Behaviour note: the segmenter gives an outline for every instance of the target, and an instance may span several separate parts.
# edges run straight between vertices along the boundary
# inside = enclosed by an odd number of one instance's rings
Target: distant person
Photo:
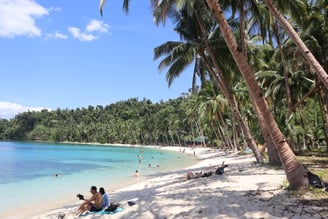
[[[194,179],[202,177],[203,173],[201,172],[196,172],[195,174],[191,172],[187,172],[187,179],[189,180],[190,179]]]
[[[157,167],[158,168],[161,166],[158,164]]]
[[[149,169],[151,166],[150,162],[148,165]]]
[[[134,177],[139,177],[139,173],[138,170],[136,170],[134,175],[136,176]]]
[[[188,181],[190,179],[194,179],[204,177],[208,177],[212,175],[214,173],[211,171],[207,172],[203,172],[205,173],[201,172],[196,172],[195,174],[191,172],[189,172],[187,173],[187,177]]]
[[[105,208],[109,207],[110,204],[108,195],[105,191],[103,187],[102,186],[99,190],[99,191],[102,196],[102,209],[107,209]]]
[[[78,215],[82,215],[85,211],[96,212],[102,210],[102,197],[101,193],[97,192],[97,188],[96,186],[92,186],[90,189],[91,194],[92,194],[91,198],[87,199],[84,199],[83,195],[78,194],[77,196],[78,196],[80,200],[84,200],[85,201],[78,209]]]
[[[140,165],[142,161],[142,157],[139,153],[138,157],[138,161]]]

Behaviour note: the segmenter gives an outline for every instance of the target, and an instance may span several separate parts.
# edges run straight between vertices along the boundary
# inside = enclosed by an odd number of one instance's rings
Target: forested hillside
[[[54,141],[88,142],[146,144],[179,144],[182,140],[191,140],[195,137],[191,134],[197,132],[193,124],[192,118],[186,115],[188,99],[182,98],[154,104],[149,100],[138,101],[137,98],[119,102],[105,106],[88,106],[87,108],[67,109],[59,109],[51,111],[45,110],[38,112],[26,112],[18,115],[9,121],[5,120],[1,120],[0,125],[0,138],[5,139],[13,139],[17,140],[26,139],[31,140]]]
[[[27,140],[85,142],[114,143],[143,144],[178,145],[183,145],[196,143],[200,144],[202,139],[196,137],[205,136],[208,145],[232,148],[245,147],[244,138],[239,126],[235,121],[232,113],[224,99],[216,94],[212,87],[206,84],[197,95],[184,96],[164,102],[154,103],[147,99],[139,100],[135,98],[103,106],[89,106],[85,108],[70,109],[44,110],[40,112],[24,112],[9,120],[0,119],[0,139],[7,140]],[[295,117],[287,125],[282,118],[280,125],[287,135],[291,136],[295,142],[295,148],[306,146],[312,148],[324,143],[324,132],[320,106],[309,98],[302,113],[295,113]],[[244,107],[243,117],[247,120],[256,142],[262,144],[263,140],[255,115],[252,111],[250,103]],[[283,118],[285,112],[276,110],[277,117]]]

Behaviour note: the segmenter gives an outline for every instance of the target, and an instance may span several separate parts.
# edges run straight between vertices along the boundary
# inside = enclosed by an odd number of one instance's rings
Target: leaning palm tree
[[[259,109],[266,119],[266,125],[277,149],[281,160],[283,164],[285,172],[291,188],[296,189],[303,187],[307,187],[309,183],[307,176],[308,171],[305,168],[301,163],[297,161],[296,157],[290,148],[285,138],[281,132],[258,85],[254,75],[253,70],[248,63],[244,55],[241,53],[233,33],[226,19],[220,4],[217,0],[205,0],[218,25],[231,54],[237,65],[247,85],[249,92]],[[172,4],[181,9],[185,5],[192,5],[195,1],[178,0],[176,1],[168,1]],[[130,0],[124,0],[124,3],[128,3]],[[160,1],[154,1],[158,3]],[[194,7],[188,7],[192,9]]]
[[[328,75],[327,73],[308,48],[299,36],[292,26],[287,20],[279,11],[275,5],[273,4],[272,0],[265,0],[265,2],[270,11],[274,16],[280,23],[284,28],[298,48],[301,52],[304,57],[307,61],[310,66],[315,70],[316,74],[327,90],[328,88]],[[283,4],[283,2],[290,2],[288,1],[279,1],[280,4]],[[294,4],[293,2],[290,3]]]
[[[227,99],[228,99],[229,103],[233,109],[234,114],[245,136],[247,144],[252,150],[258,162],[263,162],[263,157],[258,151],[257,146],[248,126],[243,120],[233,97],[229,92],[228,86],[221,71],[214,53],[211,49],[210,44],[210,38],[206,35],[212,35],[205,32],[210,31],[213,26],[213,21],[211,24],[211,17],[206,9],[205,12],[203,5],[199,4],[200,5],[194,6],[200,10],[192,15],[184,8],[177,12],[176,10],[172,10],[172,8],[167,8],[169,16],[174,16],[177,21],[178,21],[175,30],[180,34],[181,38],[187,41],[182,43],[176,43],[174,47],[168,47],[167,44],[172,45],[172,42],[166,43],[159,47],[155,48],[155,59],[163,55],[168,55],[160,62],[160,69],[163,67],[169,67],[168,75],[169,75],[171,79],[173,74],[174,78],[182,72],[184,64],[190,62],[192,59],[192,54],[196,55],[202,58],[201,61],[205,63],[207,70],[220,88]],[[162,18],[159,13],[156,15],[158,8],[155,8],[154,13],[156,23]],[[216,71],[215,72],[206,54],[207,52],[215,66]],[[181,45],[186,45],[188,49],[193,44],[193,50],[191,52]],[[198,15],[199,11],[208,13],[201,16]],[[207,17],[207,22],[201,21],[201,17],[203,19]],[[199,27],[196,23],[202,24]],[[221,60],[224,60],[223,56]]]
[[[281,132],[276,122],[260,89],[258,85],[254,75],[253,70],[249,65],[244,55],[239,51],[237,42],[226,19],[224,14],[218,1],[214,0],[206,0],[207,3],[215,18],[218,23],[220,29],[232,55],[247,85],[249,92],[251,96],[257,104],[256,104],[259,108],[259,109],[266,119],[265,121],[271,137],[273,141],[276,146],[286,174],[288,180],[291,188],[297,189],[306,186],[308,186],[307,171],[301,163],[297,161],[296,157],[290,148],[285,138]]]

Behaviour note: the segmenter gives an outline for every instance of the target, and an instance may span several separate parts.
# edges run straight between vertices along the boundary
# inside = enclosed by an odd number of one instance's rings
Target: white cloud
[[[0,102],[0,118],[4,118],[8,119],[12,118],[19,113],[23,112],[32,111],[40,111],[43,109],[47,109],[44,107],[31,107],[23,106],[19,104],[11,102]]]
[[[86,32],[96,32],[96,31],[104,33],[108,32],[109,27],[110,26],[104,23],[105,22],[98,20],[94,19],[89,22],[89,23],[86,27]]]
[[[0,0],[0,37],[8,37],[23,36],[36,37],[41,36],[42,32],[39,28],[35,23],[35,18],[44,16],[49,14],[48,10],[43,7],[33,0]]]
[[[68,36],[57,31],[56,31],[53,33],[46,34],[46,38],[49,39],[49,38],[60,39],[67,39],[68,37]]]
[[[72,36],[80,40],[81,41],[92,41],[98,38],[98,36],[94,34],[97,32],[104,33],[108,33],[109,29],[109,25],[106,24],[102,21],[97,20],[93,19],[87,24],[84,31],[81,31],[80,28],[74,27],[69,27],[68,29]]]
[[[81,41],[92,41],[98,38],[95,35],[88,33],[81,32],[79,28],[74,27],[70,27],[69,29],[68,27],[69,32],[73,35],[72,36],[80,40]]]

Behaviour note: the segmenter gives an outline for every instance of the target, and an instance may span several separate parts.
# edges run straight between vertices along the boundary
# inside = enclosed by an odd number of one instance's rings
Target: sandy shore
[[[296,201],[286,196],[286,191],[282,190],[281,186],[285,177],[283,170],[276,170],[254,163],[255,159],[252,155],[243,156],[239,156],[235,154],[226,154],[215,149],[201,148],[197,148],[195,151],[199,159],[197,164],[189,168],[153,178],[136,184],[113,191],[108,190],[110,200],[120,202],[125,210],[112,215],[106,215],[96,214],[80,217],[75,216],[76,210],[81,202],[77,202],[33,217],[34,218],[57,219],[59,214],[65,214],[65,218],[71,219],[76,218],[96,219],[101,218],[105,219],[132,218],[145,219],[168,218],[263,218],[320,218],[320,215],[316,213],[311,214],[311,208],[304,212]],[[225,170],[224,175],[213,175],[207,178],[202,178],[187,180],[185,175],[189,171],[213,171],[215,166],[219,166],[223,161],[229,165]],[[136,204],[128,207],[127,200],[135,199]],[[186,153],[194,154],[193,149],[186,149]],[[162,149],[176,150],[180,150],[177,148],[166,147]]]

